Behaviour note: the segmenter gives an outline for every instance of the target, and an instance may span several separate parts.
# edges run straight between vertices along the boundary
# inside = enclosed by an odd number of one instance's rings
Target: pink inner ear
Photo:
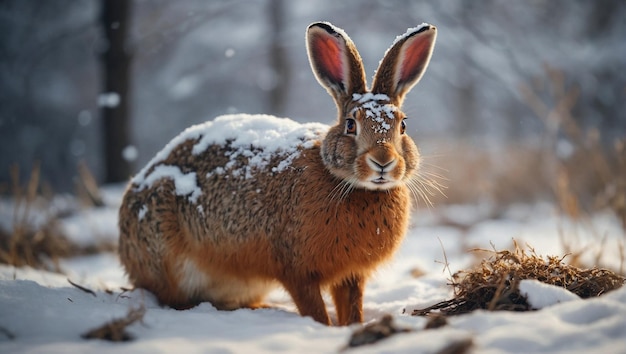
[[[417,36],[409,40],[412,42],[406,47],[402,57],[400,72],[399,82],[402,83],[415,80],[417,75],[418,77],[426,64],[431,46],[431,38],[421,38]]]
[[[343,65],[343,59],[342,52],[339,45],[335,39],[331,37],[316,35],[312,42],[312,49],[318,65],[318,69],[332,80],[336,82],[342,82],[344,74]]]

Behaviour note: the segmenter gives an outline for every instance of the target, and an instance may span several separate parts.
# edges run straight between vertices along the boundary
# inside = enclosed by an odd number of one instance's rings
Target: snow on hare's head
[[[372,89],[368,90],[361,58],[354,44],[344,31],[326,22],[318,22],[310,25],[307,30],[307,50],[312,69],[317,79],[333,98],[338,108],[338,122],[329,131],[322,145],[321,155],[328,170],[348,186],[376,190],[386,190],[410,181],[415,174],[419,164],[419,152],[413,141],[406,133],[406,116],[400,109],[406,94],[421,78],[430,60],[436,37],[436,27],[424,24],[408,30],[404,35],[398,37],[385,54],[375,74]]]

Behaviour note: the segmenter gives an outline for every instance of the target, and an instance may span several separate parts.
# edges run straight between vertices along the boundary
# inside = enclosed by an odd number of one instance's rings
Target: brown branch
[[[125,331],[127,327],[138,321],[142,321],[146,311],[144,306],[136,309],[130,309],[125,317],[116,319],[106,323],[81,335],[82,338],[87,339],[101,339],[115,342],[128,341],[134,339],[130,334]]]
[[[73,286],[81,290],[94,296],[95,297],[97,297],[96,293],[92,290],[77,284],[73,282],[68,278],[68,282]]]

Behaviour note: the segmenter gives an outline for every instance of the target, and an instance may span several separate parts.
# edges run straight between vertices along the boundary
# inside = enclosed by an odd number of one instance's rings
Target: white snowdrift
[[[401,334],[353,351],[361,353],[434,353],[454,341],[471,337],[474,353],[591,353],[624,353],[626,333],[626,287],[589,300],[572,299],[561,291],[529,281],[522,282],[522,288],[538,311],[521,313],[479,311],[450,319],[449,325],[433,330],[423,331],[426,319],[407,315],[415,308],[422,308],[452,297],[451,288],[447,285],[449,274],[443,265],[442,244],[452,272],[467,267],[474,261],[468,249],[474,247],[490,249],[493,242],[500,249],[510,247],[513,236],[522,245],[527,241],[540,254],[562,254],[559,232],[576,230],[576,244],[594,244],[593,234],[598,231],[605,236],[606,253],[602,260],[608,264],[619,264],[619,247],[623,247],[623,234],[616,219],[601,214],[589,221],[593,232],[547,211],[547,206],[519,206],[504,219],[480,221],[467,232],[437,224],[436,217],[439,213],[468,220],[481,220],[474,215],[481,209],[460,207],[416,213],[409,233],[395,260],[382,268],[367,286],[364,305],[366,321],[373,321],[388,313],[393,314],[397,325],[414,329],[411,333]],[[288,296],[282,291],[273,292],[268,302],[275,308],[255,310],[218,311],[207,303],[186,311],[177,311],[159,306],[152,295],[142,291],[122,292],[120,287],[128,285],[116,255],[102,254],[66,260],[61,264],[68,276],[30,269],[0,266],[0,353],[121,353],[253,353],[298,352],[335,353],[347,343],[353,328],[326,327],[298,315]],[[131,325],[127,331],[135,337],[135,341],[120,343],[81,339],[81,334],[115,318],[124,317],[129,310],[141,306],[147,309],[143,322]],[[84,216],[98,218],[98,227],[82,227],[77,218],[64,220],[65,227],[85,242],[97,232],[115,239],[117,202],[108,211],[84,212]],[[68,280],[94,290],[95,296],[69,284]],[[427,274],[417,279],[410,274],[415,267]],[[120,198],[122,189],[118,186],[115,194]]]

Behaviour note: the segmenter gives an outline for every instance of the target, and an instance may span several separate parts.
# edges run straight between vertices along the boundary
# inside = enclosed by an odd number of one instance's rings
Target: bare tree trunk
[[[478,113],[476,90],[476,83],[469,72],[465,69],[461,69],[458,73],[457,81],[461,82],[459,90],[457,90],[458,100],[457,104],[458,110],[457,116],[459,120],[455,123],[456,129],[456,134],[461,137],[472,137],[481,131],[481,122]],[[473,2],[460,2],[460,20],[467,27],[471,21],[474,21],[473,16],[475,12],[475,8],[480,6]],[[472,59],[465,53],[457,59],[461,68],[471,67]]]
[[[274,77],[274,86],[269,90],[270,113],[278,115],[284,115],[288,96],[291,71],[288,55],[283,34],[285,29],[286,17],[284,0],[270,0],[268,4],[269,8],[270,34],[271,41],[270,46],[270,68]]]
[[[104,126],[105,148],[105,182],[120,182],[129,178],[131,171],[131,162],[123,158],[123,151],[129,144],[130,84],[130,71],[131,55],[126,47],[127,30],[129,26],[129,0],[101,0],[102,12],[101,20],[106,36],[107,46],[102,55],[103,80],[104,84],[104,92],[114,99],[107,102],[101,103]],[[116,95],[119,100],[115,99]]]

